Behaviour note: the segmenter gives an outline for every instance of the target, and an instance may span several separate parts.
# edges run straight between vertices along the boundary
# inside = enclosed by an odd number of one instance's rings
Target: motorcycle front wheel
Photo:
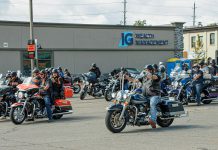
[[[112,92],[109,90],[107,90],[104,95],[106,101],[111,101],[113,99],[112,96]]]
[[[16,107],[12,107],[11,112],[11,113],[10,117],[13,123],[17,125],[20,124],[22,124],[25,119],[26,119],[27,115],[26,111],[24,110],[22,113],[23,107],[24,106],[18,106]]]
[[[127,122],[125,117],[123,115],[123,117],[120,121],[119,118],[121,114],[121,110],[111,110],[113,111],[108,111],[106,115],[105,122],[107,129],[113,133],[118,133],[122,131],[126,126],[126,124]]]
[[[80,94],[80,100],[84,100],[86,96],[88,91],[88,87],[85,86],[81,93]]]

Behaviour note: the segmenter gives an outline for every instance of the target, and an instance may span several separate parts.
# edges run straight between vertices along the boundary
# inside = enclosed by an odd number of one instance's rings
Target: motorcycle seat
[[[136,95],[132,95],[131,98],[131,102],[134,104],[142,104],[148,102],[148,99],[142,95],[140,94],[134,94]]]

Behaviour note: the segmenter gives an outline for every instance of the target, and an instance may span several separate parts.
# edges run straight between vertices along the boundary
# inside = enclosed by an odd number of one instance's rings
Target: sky
[[[123,24],[123,13],[124,5],[123,0],[33,0],[33,10],[34,22],[44,22],[67,23],[96,24],[113,24],[111,25]],[[213,23],[218,23],[218,0],[126,0],[127,2],[126,6],[127,10],[126,16],[127,25],[133,25],[136,20],[146,20],[146,25],[160,25],[169,24],[172,22],[186,22],[185,26],[192,26],[193,22],[193,13],[194,1],[196,4],[196,24],[201,21],[203,25],[207,25]],[[0,20],[21,21],[29,21],[29,0],[0,0]]]

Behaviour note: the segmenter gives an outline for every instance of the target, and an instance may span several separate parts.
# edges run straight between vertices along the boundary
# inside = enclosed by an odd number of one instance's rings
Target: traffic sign
[[[34,44],[27,45],[27,48],[28,52],[34,52],[36,48],[35,49],[35,44]]]

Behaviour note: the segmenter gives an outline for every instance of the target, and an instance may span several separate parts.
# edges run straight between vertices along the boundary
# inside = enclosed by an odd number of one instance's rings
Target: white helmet
[[[159,62],[159,65],[164,65],[164,63],[163,62]]]

